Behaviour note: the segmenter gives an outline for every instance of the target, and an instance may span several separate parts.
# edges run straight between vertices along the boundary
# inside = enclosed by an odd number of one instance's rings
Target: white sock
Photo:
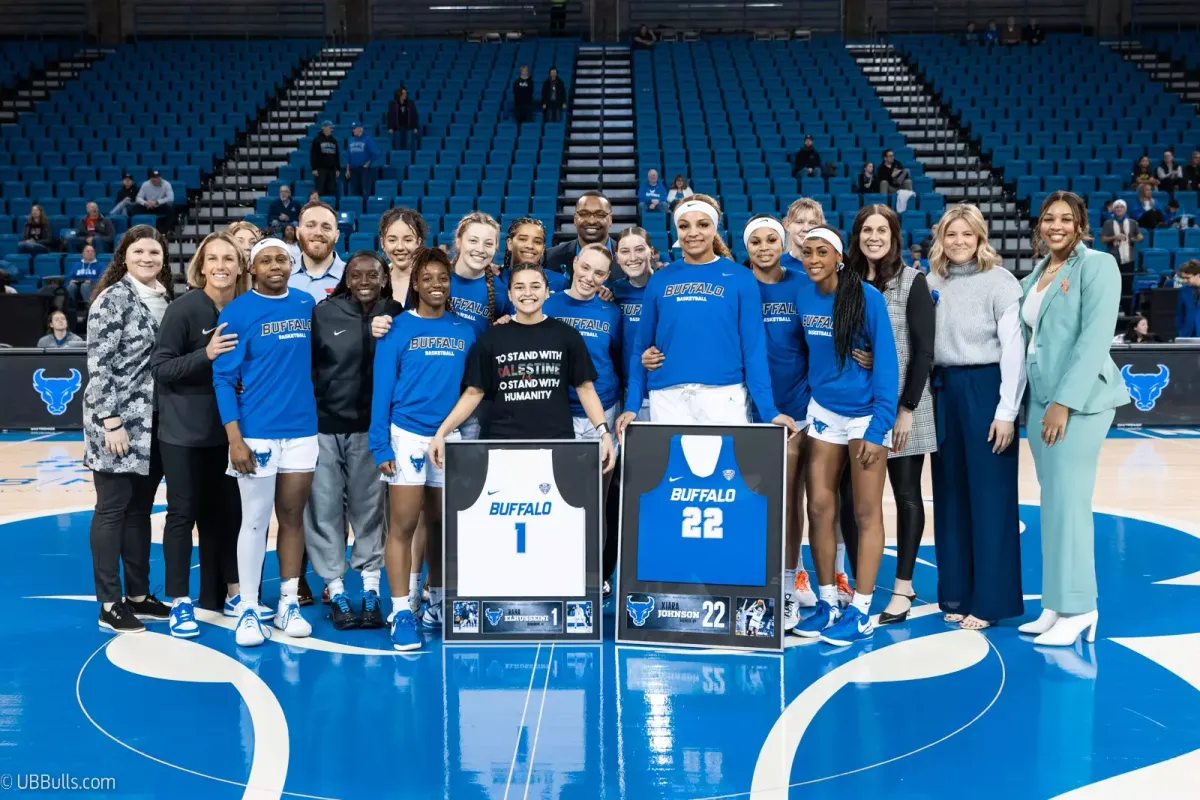
[[[379,569],[374,570],[363,570],[361,574],[364,592],[369,591],[373,591],[377,594],[379,593],[381,576]]]
[[[409,596],[421,596],[421,587],[420,572],[410,572],[409,591]]]
[[[794,590],[796,571],[795,569],[784,569],[784,589],[785,597],[789,597],[793,594]]]
[[[805,571],[803,556],[803,552],[802,547],[797,559],[795,566],[795,572],[799,573]]]
[[[440,605],[443,599],[443,589],[440,587],[431,587],[429,588],[430,598],[430,603],[433,605]]]
[[[836,608],[838,605],[837,588],[835,583],[834,585],[819,585],[819,598],[823,601]]]
[[[172,604],[172,607],[176,607],[184,603],[191,604],[192,602],[190,598],[186,596],[175,598]]]
[[[389,620],[398,612],[407,610],[410,611],[410,595],[406,595],[402,597],[392,597],[392,611]]]
[[[110,612],[115,604],[116,603],[110,602],[102,603],[104,612]]]
[[[869,616],[869,612],[873,596],[873,594],[861,594],[855,590],[851,604],[865,615]]]
[[[281,583],[281,591],[279,604],[281,608],[291,604],[298,604],[298,590],[299,578],[284,579]],[[245,602],[245,597],[243,594],[243,599]]]
[[[839,543],[837,547],[835,563],[835,574],[845,574],[845,546],[843,543]]]
[[[337,578],[328,581],[326,587],[331,598],[339,594],[343,594],[345,590],[343,578]]]

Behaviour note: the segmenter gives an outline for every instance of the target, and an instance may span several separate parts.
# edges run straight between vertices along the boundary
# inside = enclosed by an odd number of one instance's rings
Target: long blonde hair
[[[975,205],[967,203],[952,205],[945,209],[942,217],[934,227],[929,257],[930,271],[941,277],[947,277],[949,260],[945,253],[943,243],[944,235],[950,224],[957,220],[963,220],[977,237],[978,245],[974,258],[980,272],[985,272],[1000,264],[1003,260],[988,240],[988,226],[982,214]]]
[[[213,242],[222,241],[231,246],[236,254],[238,265],[238,274],[233,291],[236,297],[247,287],[249,271],[244,251],[228,231],[219,231],[210,234],[204,238],[197,248],[186,269],[186,278],[188,286],[194,289],[204,290],[206,283],[206,278],[203,273],[203,264],[207,249]]]
[[[454,236],[454,249],[449,255],[452,275],[460,253],[459,249],[462,238],[470,224],[482,224],[493,229],[497,236],[497,244],[499,244],[500,225],[498,221],[489,214],[479,211],[473,211],[463,217],[457,225]],[[490,270],[484,268],[484,278],[486,283],[489,323],[494,323],[496,319],[496,299],[495,282]]]

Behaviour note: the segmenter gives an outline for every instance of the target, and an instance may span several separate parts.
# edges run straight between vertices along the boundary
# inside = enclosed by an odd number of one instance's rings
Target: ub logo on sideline
[[[634,600],[635,595],[629,595],[627,598],[627,611],[634,625],[641,628],[649,618],[655,607],[655,600],[653,596],[646,595],[647,600],[641,601]]]
[[[46,406],[47,410],[51,415],[60,416],[64,414],[82,384],[82,376],[79,370],[72,368],[68,377],[45,377],[45,369],[37,369],[32,376],[32,385]]]
[[[1136,407],[1139,411],[1146,412],[1153,410],[1164,389],[1170,384],[1170,370],[1166,365],[1158,364],[1157,373],[1133,373],[1131,365],[1127,364],[1121,367],[1121,373]]]

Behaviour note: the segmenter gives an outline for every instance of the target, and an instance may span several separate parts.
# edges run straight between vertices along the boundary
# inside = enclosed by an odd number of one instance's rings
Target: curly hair
[[[112,260],[94,287],[90,300],[93,301],[105,290],[123,279],[127,273],[126,255],[132,245],[143,239],[152,239],[158,243],[163,253],[163,262],[157,277],[160,284],[166,289],[168,300],[172,300],[174,296],[173,278],[167,254],[167,243],[165,238],[153,225],[134,225],[120,239]]]
[[[426,242],[429,230],[427,222],[419,212],[413,209],[399,206],[390,208],[380,216],[378,234],[381,247],[388,230],[398,221],[402,222],[409,227],[423,247]]]
[[[1030,235],[1035,255],[1039,258],[1049,253],[1049,249],[1041,234],[1041,226],[1051,206],[1058,202],[1063,202],[1068,206],[1074,219],[1075,231],[1075,236],[1070,246],[1072,252],[1080,243],[1092,240],[1088,217],[1086,203],[1080,196],[1072,192],[1059,190],[1051,193],[1044,201],[1039,211],[1036,224]]]

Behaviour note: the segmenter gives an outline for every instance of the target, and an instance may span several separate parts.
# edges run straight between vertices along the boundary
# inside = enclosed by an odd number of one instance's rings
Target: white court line
[[[0,443],[0,449],[6,449],[12,447],[42,440],[58,435],[64,432],[58,431],[46,433],[36,436],[30,438]]]
[[[546,677],[543,687],[541,701],[532,745],[530,750],[525,788],[523,800],[528,800],[532,776],[532,768],[535,763],[536,752],[542,720],[550,675],[555,643],[551,642],[550,651],[546,671]]]
[[[526,696],[521,719],[518,728],[516,740],[505,787],[504,800],[508,798],[518,753],[528,707],[540,654],[541,644],[538,644],[535,654],[535,662],[531,671],[530,681]]]

